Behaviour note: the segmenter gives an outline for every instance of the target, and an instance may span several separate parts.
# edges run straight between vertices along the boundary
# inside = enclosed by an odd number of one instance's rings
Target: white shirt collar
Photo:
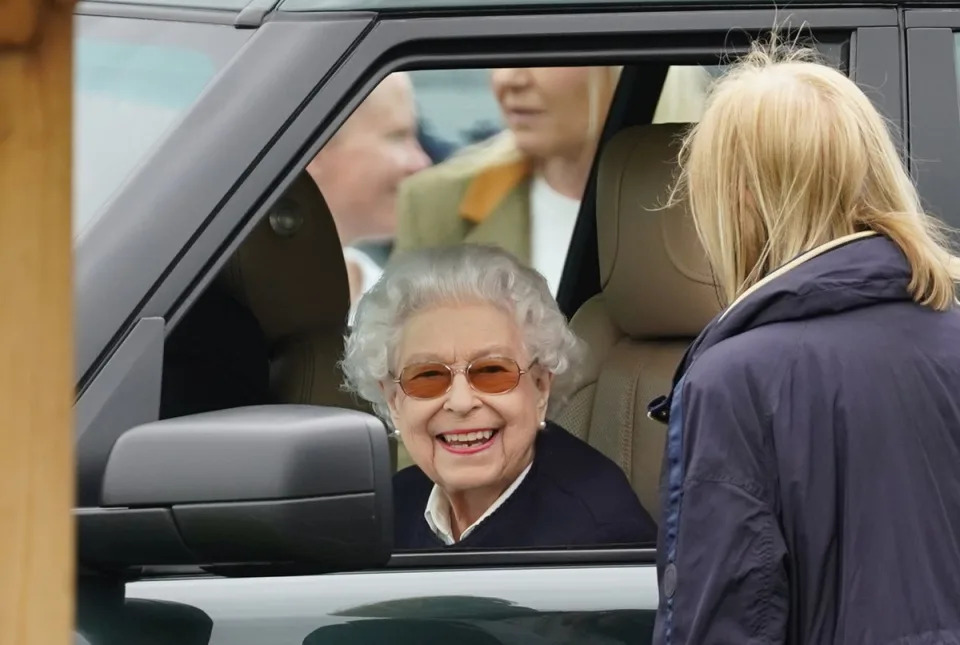
[[[424,517],[434,534],[448,546],[457,543],[453,536],[452,525],[450,515],[450,502],[435,483],[427,501]],[[514,481],[481,516],[462,533],[460,540],[467,538],[482,522],[496,511],[516,490],[525,478],[532,466],[532,461]]]

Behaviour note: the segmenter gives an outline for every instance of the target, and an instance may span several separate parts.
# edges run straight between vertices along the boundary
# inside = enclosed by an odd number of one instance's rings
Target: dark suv
[[[960,6],[946,1],[794,2],[784,9],[762,1],[678,0],[488,0],[140,0],[123,2],[82,1],[77,5],[76,412],[79,638],[93,644],[329,645],[336,643],[584,643],[649,643],[658,596],[654,548],[394,553],[392,546],[391,478],[397,463],[397,443],[380,422],[338,389],[337,366],[348,299],[343,258],[329,211],[302,170],[366,94],[390,71],[593,64],[624,66],[569,250],[557,300],[576,326],[623,293],[605,293],[614,256],[637,262],[635,298],[643,298],[642,279],[658,279],[655,258],[672,255],[657,229],[623,224],[610,173],[630,192],[639,177],[603,158],[607,146],[650,124],[671,68],[699,67],[714,73],[775,25],[809,42],[859,83],[894,126],[928,209],[954,226],[960,224],[956,176],[960,163]],[[582,391],[579,432],[625,467],[644,504],[654,506],[661,435],[640,416],[647,400],[665,392],[673,366],[695,329],[646,336],[617,326]],[[186,397],[228,377],[230,358],[255,349],[235,335],[245,315],[260,324],[274,399],[265,406],[209,403],[200,415],[165,412],[170,389],[179,386]],[[220,373],[193,355],[174,366],[172,344],[192,314],[202,348],[222,348]],[[244,305],[237,315],[201,316],[219,289]],[[632,353],[648,361],[619,379],[609,364]],[[481,109],[463,123],[488,123]],[[445,101],[483,92],[454,90]],[[684,311],[666,301],[649,306]],[[623,409],[603,408],[614,398]]]

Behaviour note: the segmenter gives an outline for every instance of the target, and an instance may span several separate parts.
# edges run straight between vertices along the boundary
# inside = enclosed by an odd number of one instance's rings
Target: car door
[[[338,15],[304,23],[277,21],[259,27],[248,11],[199,8],[83,2],[77,8],[77,94],[75,283],[77,488],[79,505],[95,505],[106,458],[117,436],[133,426],[158,419],[164,335],[175,325],[184,299],[195,293],[190,287],[204,281],[209,263],[234,236],[272,190],[281,191],[293,180],[283,176],[283,166],[314,131],[329,128],[328,117],[337,115],[352,88],[334,73],[373,17],[364,14]],[[308,102],[312,107],[309,123],[295,119]],[[294,123],[303,128],[290,139],[282,136]]]
[[[957,169],[960,165],[960,97],[958,78],[960,74],[960,7],[931,9],[908,9],[905,14],[907,57],[909,151],[912,168],[925,207],[952,227],[960,226],[960,211],[957,207],[958,193],[956,182]]]
[[[308,645],[357,642],[573,643],[649,643],[658,597],[654,550],[613,551],[592,549],[581,551],[396,554],[387,570],[327,575],[223,578],[197,571],[150,571],[125,587],[128,601],[175,603],[198,610],[210,620],[209,643]],[[762,32],[776,22],[775,9],[729,9],[722,6],[665,11],[639,5],[621,9],[569,12],[562,7],[503,10],[488,7],[481,13],[455,4],[431,3],[430,12],[414,12],[414,5],[398,5],[396,14],[385,10],[372,20],[339,68],[301,108],[258,159],[248,161],[247,174],[223,200],[194,241],[146,299],[142,310],[176,319],[195,290],[277,192],[268,186],[281,186],[316,153],[323,141],[316,123],[334,124],[333,112],[350,104],[352,92],[364,93],[392,69],[484,65],[561,64],[568,61],[707,63],[744,45],[730,34]],[[828,59],[847,69],[894,122],[902,120],[900,84],[901,53],[896,9],[856,8],[804,8],[792,12],[791,24],[806,23]],[[282,25],[287,38],[299,39],[310,30],[342,20],[349,25],[360,4],[286,0],[264,26]],[[574,246],[595,245],[596,232],[586,223],[575,232]],[[565,279],[586,268],[568,261]],[[594,209],[588,200],[579,217],[592,219]]]

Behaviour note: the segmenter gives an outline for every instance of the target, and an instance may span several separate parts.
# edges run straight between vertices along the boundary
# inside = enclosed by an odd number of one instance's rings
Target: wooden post
[[[73,393],[71,189],[72,3],[52,0],[0,0],[0,645],[65,645],[73,642],[75,554],[72,515],[74,478],[72,414]]]

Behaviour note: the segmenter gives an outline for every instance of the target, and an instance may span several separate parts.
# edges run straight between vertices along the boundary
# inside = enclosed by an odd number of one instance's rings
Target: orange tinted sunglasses
[[[463,367],[453,367],[441,362],[431,362],[419,363],[406,366],[394,380],[406,395],[418,399],[432,399],[446,394],[452,386],[454,376],[463,371],[471,388],[478,392],[486,394],[504,394],[516,388],[522,375],[528,372],[529,368],[523,370],[514,359],[499,357],[487,357],[475,360]]]

